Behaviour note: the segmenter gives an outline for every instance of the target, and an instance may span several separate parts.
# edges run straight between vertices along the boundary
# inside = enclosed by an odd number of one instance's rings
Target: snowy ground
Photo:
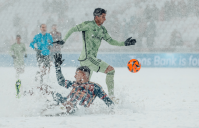
[[[76,128],[80,127],[113,128],[169,128],[199,128],[199,82],[198,75],[199,69],[189,68],[142,68],[139,73],[134,74],[129,72],[126,68],[116,68],[115,83],[115,93],[116,97],[120,98],[121,103],[116,106],[114,115],[108,115],[103,102],[98,99],[95,100],[93,105],[88,109],[81,109],[75,114],[62,117],[57,116],[55,117],[47,117],[40,115],[40,110],[44,107],[45,97],[39,94],[32,96],[21,97],[20,99],[15,99],[15,89],[14,85],[16,80],[14,68],[5,68],[1,67],[0,70],[1,82],[0,86],[1,90],[0,97],[0,128],[56,128]],[[38,83],[34,82],[34,78],[37,68],[33,67],[27,67],[24,74],[21,77],[23,89],[26,90],[38,86]],[[54,67],[47,79],[47,83],[55,89],[67,95],[69,91],[59,86],[56,80]],[[91,81],[101,84],[107,93],[107,88],[105,82],[105,75],[101,73],[94,73]],[[75,68],[63,68],[63,73],[66,79],[74,80]]]

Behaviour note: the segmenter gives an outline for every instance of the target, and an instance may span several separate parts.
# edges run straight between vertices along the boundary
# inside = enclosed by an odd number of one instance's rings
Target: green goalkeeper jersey
[[[75,26],[76,27],[71,28],[65,36],[63,40],[66,41],[73,32],[82,31],[83,43],[83,49],[79,58],[79,61],[83,61],[87,59],[89,57],[97,57],[97,53],[99,48],[101,44],[101,41],[102,39],[109,43],[109,44],[117,46],[125,46],[124,43],[125,42],[119,42],[111,38],[107,31],[105,27],[101,25],[102,26],[98,26],[94,20],[92,21],[86,21],[80,24]]]

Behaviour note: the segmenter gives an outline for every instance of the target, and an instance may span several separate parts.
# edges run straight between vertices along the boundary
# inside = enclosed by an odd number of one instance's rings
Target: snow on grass
[[[198,128],[199,126],[199,82],[198,75],[199,69],[193,68],[142,68],[139,72],[134,74],[129,72],[126,68],[115,68],[116,72],[115,77],[115,96],[120,99],[120,103],[116,106],[114,115],[108,114],[107,112],[106,105],[99,99],[97,97],[93,104],[90,108],[82,108],[73,115],[68,115],[61,117],[58,116],[54,117],[46,117],[41,115],[41,110],[45,108],[46,104],[46,99],[51,97],[42,95],[38,90],[33,96],[23,96],[19,99],[15,98],[16,93],[15,86],[15,72],[14,68],[6,68],[0,67],[1,75],[0,112],[0,127],[12,128],[16,127],[25,128],[46,127],[51,128],[58,127],[56,128],[68,127],[72,128],[85,127],[103,127],[108,128],[112,127],[121,128],[131,127],[140,128]],[[37,68],[33,67],[27,67],[24,74],[20,76],[22,83],[23,90],[29,90],[38,86],[40,84],[34,81]],[[46,77],[45,82],[55,90],[66,95],[71,91],[57,85],[55,70],[53,66],[51,69],[51,73]],[[94,73],[91,80],[101,85],[107,93],[107,88],[105,82],[106,75],[102,73]],[[74,80],[75,68],[61,68],[66,79]]]

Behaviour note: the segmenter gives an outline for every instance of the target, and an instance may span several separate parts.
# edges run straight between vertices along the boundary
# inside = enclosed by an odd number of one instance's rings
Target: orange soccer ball
[[[141,64],[138,60],[134,59],[131,59],[127,64],[127,68],[128,68],[130,72],[137,73],[141,68]]]

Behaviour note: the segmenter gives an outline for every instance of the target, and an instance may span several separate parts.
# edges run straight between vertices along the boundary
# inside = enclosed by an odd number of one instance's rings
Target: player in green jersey
[[[19,75],[23,73],[24,71],[24,56],[25,58],[27,57],[25,44],[23,43],[21,43],[21,37],[22,36],[18,35],[16,37],[16,43],[13,44],[10,49],[10,55],[12,56],[14,64],[14,66],[16,70],[16,77],[17,81],[15,87],[16,85],[17,95],[18,95],[20,91],[21,83],[21,81],[19,79]]]
[[[85,66],[89,67],[91,71],[90,75],[90,79],[94,70],[96,72],[101,72],[107,74],[106,79],[106,83],[108,88],[108,92],[109,96],[114,98],[114,76],[115,72],[114,68],[105,62],[101,60],[96,58],[98,50],[101,44],[101,41],[102,39],[109,43],[109,44],[117,46],[126,46],[135,45],[136,41],[137,40],[129,38],[124,42],[120,42],[113,39],[111,37],[108,33],[105,27],[102,25],[106,19],[106,12],[104,9],[100,8],[96,8],[94,11],[93,16],[94,14],[94,20],[92,21],[86,21],[70,29],[62,41],[57,41],[53,43],[63,44],[61,45],[63,45],[72,33],[75,32],[81,31],[82,32],[83,40],[83,48],[80,56],[78,60],[80,61],[81,66]]]
[[[27,57],[25,44],[23,43],[21,43],[21,37],[22,36],[18,35],[16,37],[16,43],[13,44],[10,49],[10,55],[12,56],[14,64],[14,66],[16,70],[17,75],[16,76],[17,80],[19,78],[19,74],[23,73],[24,71],[24,57]]]

